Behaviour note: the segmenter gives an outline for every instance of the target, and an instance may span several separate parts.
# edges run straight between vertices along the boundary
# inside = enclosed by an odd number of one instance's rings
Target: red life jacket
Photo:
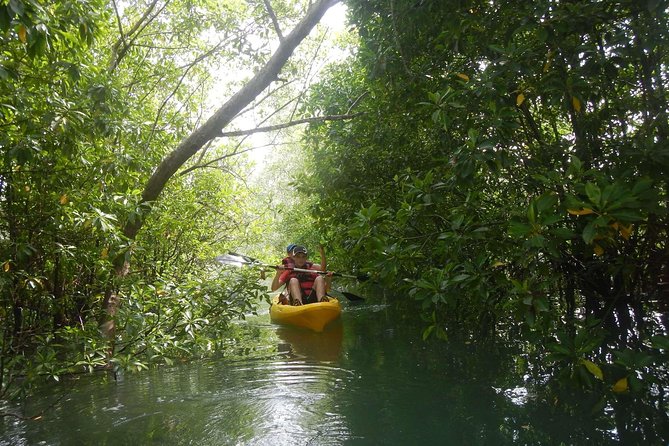
[[[297,278],[300,283],[300,286],[305,296],[309,296],[311,294],[315,280],[318,275],[317,273],[298,272],[289,270],[287,270],[285,276],[282,276],[282,280],[286,283],[290,281],[293,278]],[[300,269],[310,269],[314,264],[311,262],[307,261],[304,266],[300,267]],[[296,267],[294,264],[289,267]]]

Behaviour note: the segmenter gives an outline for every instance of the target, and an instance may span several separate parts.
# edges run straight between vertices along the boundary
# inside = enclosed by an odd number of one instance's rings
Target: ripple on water
[[[222,383],[214,393],[207,396],[213,406],[209,412],[213,414],[207,421],[203,429],[206,434],[201,440],[207,444],[218,444],[227,443],[233,438],[235,444],[269,445],[338,444],[350,436],[344,417],[338,410],[336,392],[356,377],[351,371],[335,365],[295,358],[270,361],[253,361],[237,362],[234,366],[224,365],[209,370],[211,383]]]
[[[332,361],[320,361],[291,351],[292,356],[280,355],[255,359],[213,361],[153,370],[140,374],[127,375],[120,382],[80,381],[37,423],[17,419],[13,424],[6,418],[0,445],[43,444],[57,445],[74,444],[181,444],[215,445],[232,444],[255,445],[328,445],[341,444],[352,437],[341,407],[341,391],[350,387],[357,378],[353,372]],[[43,398],[34,405],[47,406],[55,400]],[[31,413],[40,410],[35,406]]]

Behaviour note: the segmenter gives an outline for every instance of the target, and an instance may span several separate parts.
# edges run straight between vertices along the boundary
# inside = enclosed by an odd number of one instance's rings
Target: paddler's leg
[[[329,300],[326,296],[327,285],[325,280],[322,276],[318,276],[314,281],[314,288],[316,292],[317,302],[326,302]]]
[[[302,299],[302,292],[298,278],[291,278],[288,284],[288,290],[289,290],[293,306],[299,306],[303,304]]]

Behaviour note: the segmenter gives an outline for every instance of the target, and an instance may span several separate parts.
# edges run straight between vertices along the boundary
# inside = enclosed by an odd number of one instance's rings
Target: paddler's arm
[[[327,265],[325,253],[324,248],[322,245],[319,245],[320,257],[320,263],[321,271],[326,271],[327,269]]]
[[[320,256],[321,260],[320,267],[321,265],[321,271],[327,271],[327,263],[324,248],[322,245],[319,245]],[[332,274],[327,274],[325,277],[326,289],[326,293],[330,291],[331,287],[332,278]]]
[[[271,290],[274,291],[276,290],[284,284],[280,281],[281,276],[284,271],[283,265],[276,268],[276,273],[273,279],[271,286]]]

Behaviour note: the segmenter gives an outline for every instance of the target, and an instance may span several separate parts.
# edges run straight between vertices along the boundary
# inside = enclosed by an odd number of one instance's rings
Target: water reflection
[[[289,353],[281,353],[278,348],[273,356],[253,359],[225,360],[154,370],[139,375],[126,375],[118,382],[101,382],[97,380],[81,380],[41,421],[7,420],[0,427],[0,445],[35,444],[146,444],[151,443],[221,445],[233,444],[256,445],[278,445],[341,444],[350,438],[345,416],[337,403],[337,393],[355,379],[354,374],[336,363],[342,350],[343,327],[339,324],[319,334],[286,328],[266,327],[272,345],[288,347]],[[28,411],[36,411],[42,402],[38,399],[29,402]]]
[[[9,408],[31,414],[47,409],[41,421],[0,418],[0,445],[174,444],[223,445],[382,445],[426,444],[431,445],[570,444],[667,444],[666,406],[655,410],[654,401],[662,401],[666,386],[659,380],[652,389],[656,398],[642,404],[625,394],[602,399],[596,392],[580,392],[567,399],[549,362],[529,359],[530,346],[483,345],[465,342],[424,342],[420,337],[422,321],[383,305],[362,305],[345,307],[341,321],[318,333],[270,324],[267,313],[238,326],[233,355],[214,361],[194,363],[124,376],[119,382],[87,378],[47,389],[40,397],[25,402],[25,408]],[[657,370],[667,366],[657,363]]]
[[[337,320],[327,326],[325,330],[320,333],[298,328],[282,326],[277,327],[276,332],[281,341],[279,345],[279,351],[285,352],[289,354],[318,361],[337,361],[341,355],[343,336],[343,325],[341,320]]]

